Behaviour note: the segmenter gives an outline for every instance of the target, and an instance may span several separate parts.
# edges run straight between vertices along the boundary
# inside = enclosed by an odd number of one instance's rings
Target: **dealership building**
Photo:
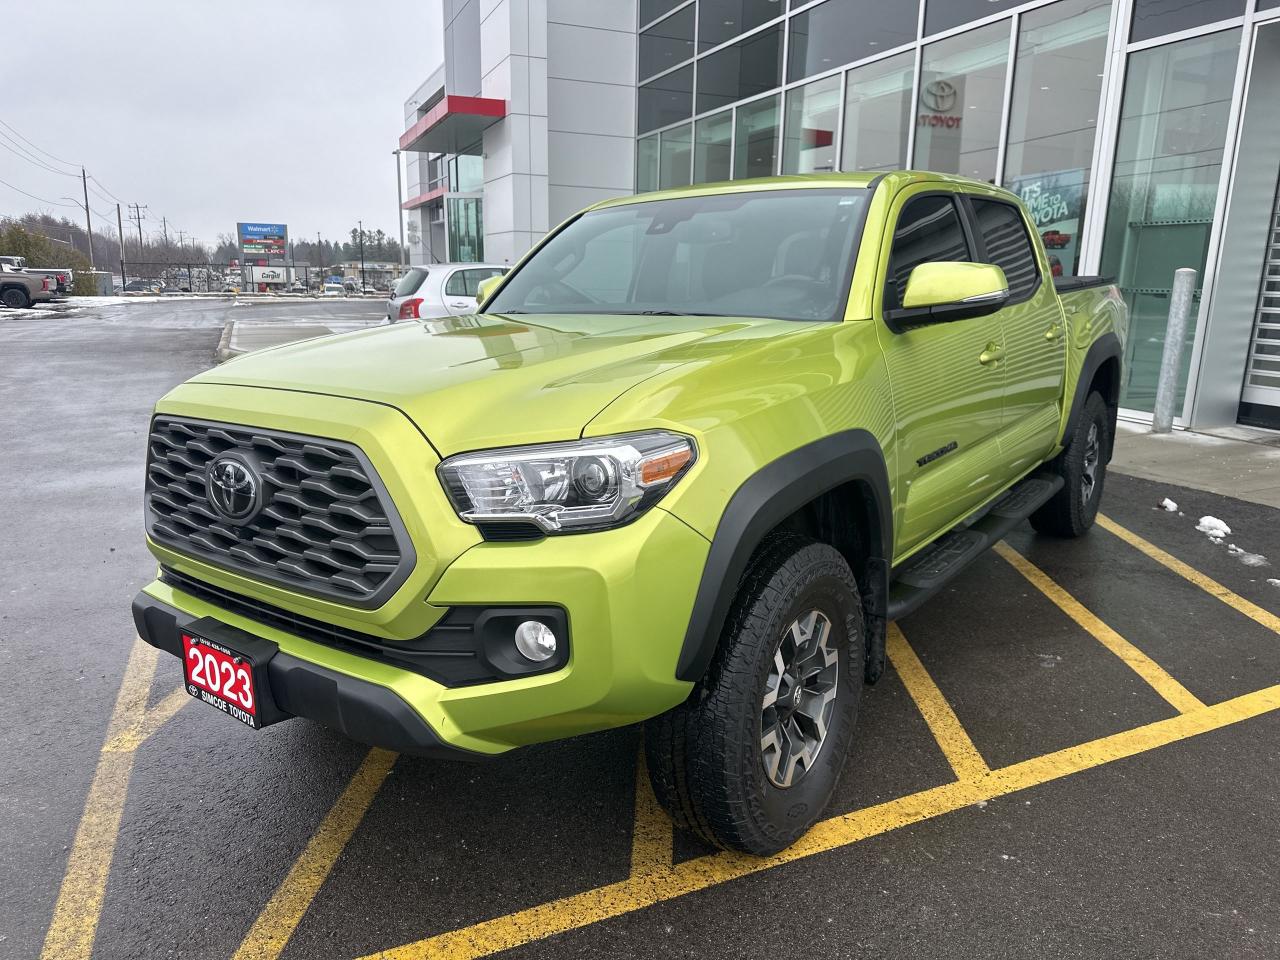
[[[1122,408],[1139,419],[1152,411],[1174,270],[1190,266],[1198,271],[1192,318],[1182,356],[1177,423],[1200,427],[1244,424],[1280,428],[1280,0],[546,0],[443,0],[444,64],[407,99],[400,147],[407,155],[410,250],[415,263],[451,260],[515,261],[547,230],[587,204],[617,195],[706,182],[785,174],[909,167],[955,173],[1003,185],[1024,197],[1044,240],[1054,274],[1105,274],[1118,282],[1133,314]]]

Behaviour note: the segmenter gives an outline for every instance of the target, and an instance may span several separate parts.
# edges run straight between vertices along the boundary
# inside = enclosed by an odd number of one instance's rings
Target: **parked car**
[[[7,263],[0,263],[0,302],[7,307],[18,309],[29,307],[32,303],[52,300],[54,295],[52,284],[48,276],[32,274],[25,270],[16,268]]]
[[[1045,248],[1058,249],[1066,247],[1072,241],[1072,234],[1060,232],[1056,230],[1048,230],[1041,234]]]
[[[387,302],[387,316],[390,321],[429,318],[474,313],[476,309],[475,298],[481,281],[503,275],[510,269],[506,264],[446,263],[413,267],[401,278]]]
[[[887,628],[937,594],[1023,520],[1052,537],[1081,537],[1096,520],[1112,448],[1129,314],[1118,289],[1099,277],[1054,282],[1029,214],[1014,193],[977,181],[918,171],[743,181],[602,201],[546,236],[514,272],[484,282],[479,315],[457,323],[391,325],[250,354],[195,377],[160,400],[151,423],[144,506],[149,547],[161,563],[159,577],[134,599],[134,621],[142,639],[180,659],[189,693],[253,728],[298,715],[394,751],[480,759],[530,744],[645,721],[646,765],[657,797],[678,824],[718,847],[769,856],[795,841],[826,811],[853,741],[862,690],[885,670]],[[1004,589],[977,576],[965,590]]]
[[[123,292],[132,293],[159,293],[161,290],[161,286],[158,281],[142,279],[133,279],[124,285]]]
[[[342,284],[334,283],[326,283],[323,287],[322,295],[326,297],[338,297],[347,295],[346,287]]]

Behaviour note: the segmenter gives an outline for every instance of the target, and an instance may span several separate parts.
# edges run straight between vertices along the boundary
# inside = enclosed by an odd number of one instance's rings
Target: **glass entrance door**
[[[1278,186],[1266,240],[1261,281],[1253,333],[1241,397],[1241,420],[1275,428],[1280,427],[1280,186]]]

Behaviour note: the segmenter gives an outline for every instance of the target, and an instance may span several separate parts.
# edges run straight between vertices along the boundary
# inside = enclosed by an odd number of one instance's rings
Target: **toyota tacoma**
[[[1116,289],[1097,277],[1055,278],[1031,220],[1015,195],[981,182],[922,172],[801,176],[701,186],[600,202],[553,230],[505,276],[483,281],[475,314],[410,322],[259,351],[200,374],[160,399],[150,425],[144,526],[160,572],[132,604],[140,636],[181,659],[187,692],[254,729],[291,717],[308,717],[359,741],[424,756],[484,758],[530,744],[641,722],[654,792],[677,824],[720,846],[764,856],[795,842],[823,811],[849,754],[862,687],[883,673],[887,623],[912,611],[1024,519],[1045,536],[1079,537],[1095,522],[1112,447],[1128,313]]]

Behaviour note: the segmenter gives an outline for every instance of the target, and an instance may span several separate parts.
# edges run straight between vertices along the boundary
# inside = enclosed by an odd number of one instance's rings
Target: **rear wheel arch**
[[[1105,459],[1110,460],[1118,411],[1122,372],[1122,359],[1123,353],[1120,341],[1115,333],[1109,332],[1099,337],[1088,349],[1076,385],[1068,415],[1064,424],[1061,438],[1064,445],[1069,441],[1088,396],[1095,391],[1101,394],[1108,407],[1110,440]]]
[[[892,543],[892,515],[887,468],[879,442],[868,431],[857,429],[834,434],[799,448],[766,465],[746,480],[730,499],[717,528],[701,578],[676,669],[677,679],[696,682],[702,679],[712,659],[740,581],[756,551],[775,534],[795,532],[831,545],[844,555],[856,577],[862,596],[868,634],[867,679],[876,680],[884,666],[884,616],[887,606],[889,555]]]

